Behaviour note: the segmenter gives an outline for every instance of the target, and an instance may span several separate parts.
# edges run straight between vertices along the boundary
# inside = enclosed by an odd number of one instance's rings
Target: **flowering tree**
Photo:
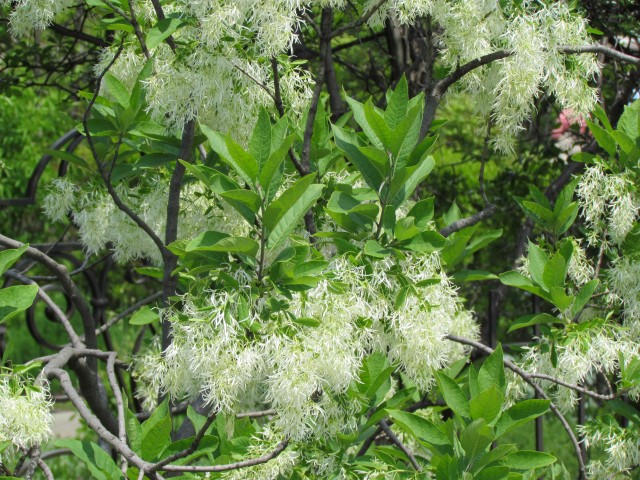
[[[32,477],[38,467],[51,478],[42,447],[50,436],[51,385],[59,386],[100,442],[69,440],[56,442],[84,461],[94,478],[453,478],[501,479],[569,476],[558,457],[505,442],[509,433],[545,414],[556,415],[571,443],[581,477],[624,477],[639,465],[640,413],[634,406],[639,391],[637,174],[640,151],[640,103],[628,106],[614,129],[598,101],[599,55],[637,66],[638,58],[594,41],[585,20],[566,2],[515,1],[385,0],[360,2],[91,0],[86,2],[5,0],[11,33],[18,39],[48,28],[101,49],[93,70],[96,79],[75,134],[83,148],[49,153],[72,166],[69,174],[52,182],[42,207],[50,221],[72,221],[88,257],[106,252],[119,264],[137,263],[139,273],[158,280],[161,289],[101,325],[69,268],[38,249],[0,234],[0,272],[17,284],[0,291],[2,321],[23,313],[39,296],[65,330],[69,343],[54,354],[19,365],[8,363],[0,376],[0,433],[3,475]],[[530,219],[525,254],[512,272],[461,270],[455,267],[501,236],[501,230],[478,231],[481,222],[497,213],[484,188],[484,166],[491,151],[511,153],[542,92],[587,123],[596,143],[573,158],[587,165],[583,174],[558,182],[550,199],[532,184],[529,196],[514,199]],[[455,207],[439,218],[437,202],[427,192],[442,122],[435,113],[452,89],[469,94],[486,138],[479,180],[483,209],[465,219]],[[498,280],[544,301],[548,311],[510,319],[510,331],[536,326],[539,334],[522,355],[504,355],[502,347],[480,342],[480,324],[457,290],[456,281]],[[358,90],[341,93],[335,49],[346,49],[360,30],[390,33],[392,82],[382,84],[376,99],[357,100]],[[142,349],[131,352],[100,345],[99,338],[126,317],[143,332],[160,330]],[[38,263],[56,277],[74,308],[82,330],[28,272]],[[580,395],[601,403],[605,413],[576,429],[567,417]],[[608,457],[588,462],[583,446],[605,447]],[[75,30],[56,22],[71,18],[84,20]]]

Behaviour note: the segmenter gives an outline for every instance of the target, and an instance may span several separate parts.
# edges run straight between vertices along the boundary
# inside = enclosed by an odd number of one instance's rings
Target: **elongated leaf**
[[[587,120],[587,123],[591,132],[596,140],[599,146],[605,150],[609,155],[614,156],[616,152],[616,143],[612,136],[604,129],[598,125],[592,122]]]
[[[269,248],[273,248],[286,239],[286,238],[295,228],[300,220],[321,195],[324,186],[320,184],[314,184],[315,175],[309,175],[300,179],[277,199],[269,205],[264,215],[263,222],[266,229]]]
[[[143,307],[133,314],[129,322],[130,324],[135,325],[147,325],[159,320],[160,318],[158,313],[150,308],[146,306]]]
[[[375,108],[370,100],[364,104],[364,113],[368,124],[375,135],[383,144],[386,150],[391,151],[391,147],[393,142],[393,133],[387,124],[384,118]]]
[[[387,103],[387,108],[384,115],[384,118],[389,127],[393,130],[402,122],[406,114],[409,101],[408,85],[405,76],[403,75],[396,86],[395,90],[388,96]]]
[[[251,154],[257,161],[258,165],[258,170],[261,172],[264,165],[270,157],[271,151],[271,134],[271,123],[269,114],[263,106],[260,110],[258,118],[252,134],[249,146]]]
[[[599,279],[595,279],[590,281],[584,285],[576,296],[572,308],[572,314],[577,315],[588,303],[599,284]]]
[[[544,267],[543,278],[544,283],[543,284],[546,288],[550,290],[555,287],[562,287],[565,281],[567,270],[567,265],[563,256],[558,253],[551,258]]]
[[[617,128],[624,133],[631,139],[635,141],[640,137],[640,101],[637,100],[630,105],[625,106],[624,111],[618,123]]]
[[[416,252],[423,253],[431,253],[442,249],[445,245],[446,239],[436,231],[426,231],[417,235],[402,243],[403,247]]]
[[[471,399],[469,403],[471,418],[475,420],[480,419],[484,419],[489,424],[498,416],[502,408],[504,398],[503,395],[497,386],[492,386],[483,390]]]
[[[548,412],[550,402],[547,400],[531,399],[519,402],[514,405],[504,412],[496,424],[496,433],[498,437]]]
[[[258,170],[257,162],[250,155],[243,151],[244,154],[238,152],[243,149],[236,144],[234,151],[242,158],[239,164],[229,150],[226,139],[220,133],[213,130],[204,125],[200,125],[201,129],[209,141],[211,147],[220,157],[227,164],[248,184],[253,186]],[[233,140],[230,140],[230,143],[234,144]],[[246,164],[242,162],[246,159]]]
[[[397,159],[397,165],[399,169],[407,166],[407,162],[411,157],[413,151],[420,138],[420,130],[422,122],[422,102],[416,105],[408,111],[406,116],[403,120],[392,132],[392,137],[391,150],[393,154]],[[420,160],[424,159],[421,156]]]
[[[447,435],[431,422],[415,414],[397,410],[386,410],[390,417],[403,430],[422,442],[425,442],[431,445],[437,445],[439,446],[452,445]]]
[[[458,384],[452,379],[443,373],[437,371],[436,375],[436,379],[441,393],[446,403],[456,415],[468,419],[470,418],[470,414],[469,403],[466,396]]]
[[[149,49],[154,49],[180,28],[186,24],[180,18],[166,18],[161,20],[151,29],[147,32],[146,44]]]
[[[108,73],[103,77],[104,85],[109,93],[111,94],[118,104],[125,108],[129,107],[130,103],[130,95],[127,89],[114,75]]]
[[[408,199],[420,183],[432,170],[435,165],[434,157],[428,156],[416,166],[403,168],[396,174],[392,180],[391,187],[391,199],[389,203],[394,206],[399,207]]]
[[[117,465],[108,453],[95,443],[88,441],[81,441],[73,439],[62,439],[55,441],[55,445],[60,448],[68,448],[77,457],[85,463],[91,473],[93,478],[97,480],[116,480],[125,479]]]
[[[0,289],[0,323],[7,321],[28,309],[33,303],[38,292],[38,285],[20,285]]]
[[[489,389],[494,385],[503,395],[505,394],[506,384],[504,369],[502,345],[498,344],[494,351],[485,361],[478,373],[478,386],[480,392]]]
[[[8,269],[12,267],[15,263],[24,253],[30,245],[26,244],[21,247],[17,249],[12,249],[0,251],[0,276],[4,274]]]
[[[276,193],[282,182],[283,162],[295,138],[294,134],[284,139],[278,148],[273,151],[266,162],[262,165],[259,177],[261,188],[269,193],[266,195],[267,201],[270,201]]]
[[[350,107],[353,114],[354,118],[365,134],[376,148],[384,149],[384,145],[376,135],[366,119],[363,104],[349,97],[345,98]],[[334,130],[334,137],[335,135],[335,125],[331,125]],[[339,148],[343,148],[339,146]]]
[[[233,160],[245,173],[251,180],[251,185],[254,185],[257,179],[258,179],[259,167],[257,160],[248,152],[244,150],[244,148],[235,142],[229,134],[225,138],[225,142],[229,153]]]
[[[141,455],[144,460],[151,461],[155,460],[166,447],[171,444],[171,440],[170,436],[172,425],[171,418],[169,414],[168,401],[166,400],[155,409],[150,418],[145,421],[141,426],[143,435],[142,440],[142,448]]]
[[[261,200],[259,196],[252,191],[244,189],[237,189],[218,194],[227,201],[239,202],[246,206],[254,215],[258,213],[261,205]]]
[[[467,455],[466,455],[472,464],[475,458],[489,447],[494,439],[494,432],[486,423],[483,419],[475,420],[465,428],[460,437],[460,443]]]
[[[540,314],[531,314],[519,317],[514,322],[510,327],[508,331],[509,333],[513,331],[535,325],[541,324],[545,324],[564,323],[559,319],[551,315],[544,313]]]
[[[543,452],[520,450],[522,451],[514,452],[501,461],[502,465],[506,466],[512,469],[521,470],[531,470],[544,467],[555,463],[557,459],[552,455]]]
[[[374,163],[365,155],[359,150],[358,141],[356,135],[346,131],[339,127],[332,125],[336,145],[343,151],[348,160],[354,164],[366,182],[375,192],[379,192],[384,178]]]
[[[391,254],[391,250],[385,248],[378,242],[374,240],[368,240],[365,245],[363,250],[366,255],[376,258],[384,258]]]
[[[454,273],[452,277],[455,283],[465,282],[470,281],[479,281],[496,280],[500,278],[498,276],[489,272],[481,270],[461,270],[461,271]]]

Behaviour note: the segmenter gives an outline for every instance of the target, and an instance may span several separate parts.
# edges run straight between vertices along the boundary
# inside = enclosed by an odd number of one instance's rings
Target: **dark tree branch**
[[[486,208],[470,217],[465,218],[452,223],[452,224],[440,230],[440,234],[446,237],[464,228],[474,225],[487,218],[491,217],[496,213],[497,208],[494,204],[489,204]]]

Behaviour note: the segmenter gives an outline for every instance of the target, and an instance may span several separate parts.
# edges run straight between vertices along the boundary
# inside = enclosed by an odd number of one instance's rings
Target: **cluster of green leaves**
[[[423,114],[423,94],[410,99],[405,77],[387,97],[387,108],[383,110],[375,106],[370,100],[363,104],[353,99],[347,98],[356,122],[362,130],[360,134],[337,125],[332,126],[336,144],[361,175],[369,189],[353,189],[346,185],[335,190],[328,201],[326,211],[339,226],[359,240],[368,238],[364,253],[376,257],[386,257],[395,249],[427,253],[441,249],[446,241],[430,224],[433,214],[433,198],[419,201],[403,218],[398,219],[396,214],[434,167],[435,163],[429,153],[437,137],[429,136],[420,141],[420,130]]]
[[[379,422],[385,419],[405,435],[404,441],[411,442],[417,461],[433,472],[436,479],[473,479],[510,480],[535,478],[556,461],[555,457],[546,453],[518,449],[516,445],[500,442],[505,435],[547,412],[549,408],[548,400],[529,399],[508,406],[506,399],[506,385],[502,350],[499,346],[478,370],[472,363],[461,375],[466,359],[461,360],[436,376],[438,391],[444,401],[427,408],[434,409],[435,414],[426,416],[406,411],[420,398],[415,388],[407,386],[390,395],[394,368],[389,366],[384,356],[373,354],[364,363],[357,390],[363,400],[362,423],[358,431],[351,436],[341,436],[342,452],[350,447],[361,446],[363,441],[375,433]],[[410,471],[409,459],[403,452],[389,445],[371,445],[364,455],[351,459],[350,471],[363,472],[380,468],[380,463],[386,465],[389,472]],[[442,416],[448,419],[439,420]]]

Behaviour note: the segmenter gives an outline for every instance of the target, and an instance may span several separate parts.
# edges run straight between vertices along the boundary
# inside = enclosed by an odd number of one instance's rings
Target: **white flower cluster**
[[[527,0],[501,7],[499,0],[390,0],[369,22],[374,26],[381,26],[388,16],[393,15],[403,24],[413,23],[417,17],[430,15],[433,24],[441,27],[439,45],[445,65],[453,69],[474,59],[502,50],[513,52],[511,56],[469,73],[461,80],[463,88],[474,95],[478,103],[478,113],[484,118],[491,114],[497,128],[496,147],[504,152],[512,149],[513,138],[522,128],[521,124],[532,114],[533,103],[543,86],[554,95],[563,108],[569,108],[580,114],[587,114],[595,104],[596,92],[588,83],[599,73],[595,55],[585,54],[574,56],[568,61],[558,48],[591,44],[586,21],[570,9],[569,2],[544,2]],[[372,8],[378,1],[369,0],[366,8]]]
[[[523,367],[526,371],[546,374],[574,385],[578,385],[588,380],[590,376],[599,373],[606,374],[613,374],[617,371],[620,353],[627,359],[640,356],[640,349],[634,337],[625,329],[607,322],[600,325],[593,325],[586,329],[575,329],[566,335],[564,339],[553,347],[550,339],[544,336],[540,338],[536,345],[528,348],[523,359]],[[572,409],[577,401],[577,395],[574,390],[567,388],[556,388],[553,393],[556,402],[561,409],[568,411]],[[554,348],[557,356],[556,367],[552,363],[550,351]],[[543,382],[552,387],[553,383]]]
[[[30,33],[34,30],[42,30],[46,28],[53,22],[56,15],[74,4],[73,0],[20,0],[16,1],[6,0],[0,0],[0,6],[6,6],[10,5],[14,8],[9,18],[11,32],[14,36],[18,37],[26,35]]]
[[[633,181],[628,174],[605,172],[604,167],[598,163],[589,167],[584,173],[576,191],[582,208],[582,215],[590,230],[587,239],[590,244],[595,244],[600,240],[605,240],[607,236],[616,245],[621,244],[632,228],[634,222],[638,217],[638,210],[640,203],[636,196]]]
[[[158,265],[162,263],[161,254],[149,236],[115,205],[108,193],[102,188],[90,185],[82,189],[64,177],[53,181],[43,203],[44,212],[51,220],[60,221],[70,214],[79,231],[81,241],[90,254],[98,253],[110,245],[116,260],[123,263],[135,259],[147,259]],[[230,208],[214,208],[210,215],[202,215],[212,204],[202,195],[203,187],[199,184],[191,184],[182,188],[178,238],[192,238],[206,230],[215,230],[235,235],[241,235],[247,232],[249,226]],[[160,238],[164,238],[168,192],[168,181],[159,178],[149,180],[149,186],[128,187],[121,183],[116,188],[119,196]]]
[[[603,461],[597,460],[591,461],[588,465],[589,478],[596,480],[620,480],[633,478],[633,470],[640,462],[640,432],[635,428],[622,428],[615,419],[608,416],[579,427],[587,448],[596,447],[603,449],[607,454]]]
[[[27,380],[11,374],[0,374],[0,442],[9,442],[22,449],[28,449],[46,442],[52,435],[51,428],[53,421],[50,411],[52,404],[48,391],[48,385],[35,386],[29,385]]]
[[[626,257],[622,257],[617,259],[609,270],[607,275],[609,288],[612,294],[621,300],[624,314],[623,319],[623,324],[630,329],[630,333],[637,338],[640,333],[640,263],[638,260]]]
[[[175,398],[192,397],[200,393],[213,408],[232,413],[242,404],[263,402],[276,409],[273,426],[293,440],[328,436],[354,428],[355,415],[361,408],[357,396],[348,393],[358,380],[363,358],[373,351],[382,352],[423,390],[433,385],[433,372],[464,355],[464,347],[444,339],[448,333],[477,338],[478,328],[470,313],[465,310],[454,288],[440,269],[438,256],[434,254],[413,257],[397,262],[390,259],[374,262],[370,265],[356,265],[352,259],[344,256],[334,258],[328,271],[330,279],[321,281],[314,289],[292,296],[287,313],[279,312],[266,320],[262,314],[266,305],[263,300],[245,301],[249,312],[239,307],[250,295],[249,276],[236,275],[240,288],[234,292],[214,291],[203,305],[202,294],[191,294],[184,296],[185,308],[173,320],[173,342],[164,355],[152,353],[137,359],[137,376],[152,399],[159,390]],[[414,283],[435,279],[433,284],[416,288],[401,304],[396,305],[396,297],[402,286],[402,277]],[[296,320],[305,318],[317,320],[318,326],[309,326]],[[345,292],[337,293],[335,285],[342,285]]]
[[[303,2],[289,0],[231,1],[194,1],[176,0],[164,6],[166,13],[178,13],[190,20],[173,35],[183,44],[180,55],[175,55],[164,42],[154,49],[154,73],[146,82],[149,110],[155,120],[179,131],[187,120],[196,119],[220,131],[233,131],[236,139],[242,140],[248,138],[260,106],[273,107],[274,76],[269,59],[290,50],[300,27],[299,9],[304,8]],[[305,71],[283,63],[279,67],[280,91],[285,107],[293,113],[300,116],[311,97],[311,76]],[[131,87],[145,61],[136,44],[132,42],[122,53],[111,70],[126,86]],[[154,9],[149,0],[142,0],[138,6],[149,26],[157,21]],[[113,48],[105,51],[95,70],[101,73],[113,58],[115,52]]]

